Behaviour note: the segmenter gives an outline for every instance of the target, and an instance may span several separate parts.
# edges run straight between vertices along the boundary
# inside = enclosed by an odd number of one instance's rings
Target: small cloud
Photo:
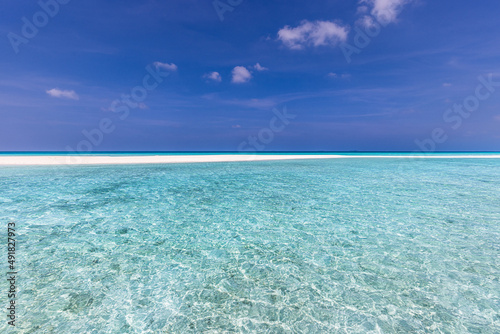
[[[500,121],[500,115],[496,115],[495,117],[494,115],[494,119],[497,121]]]
[[[207,79],[211,80],[215,82],[221,82],[222,80],[221,75],[217,72],[210,72],[212,73],[205,74],[203,77]]]
[[[235,83],[244,83],[249,82],[252,78],[252,76],[248,69],[242,66],[238,66],[233,69],[232,74],[232,82]]]
[[[154,62],[153,64],[158,70],[159,68],[164,69],[170,71],[175,71],[178,69],[177,65],[176,65],[172,63],[171,64],[159,62]]]
[[[443,87],[450,87],[453,85],[450,83],[443,83]]]
[[[372,8],[371,13],[380,23],[387,24],[395,22],[404,5],[410,3],[415,0],[361,0],[361,2],[366,4]]]
[[[366,29],[370,29],[376,26],[377,24],[373,18],[372,16],[366,15],[356,21],[356,24],[361,26],[365,28]]]
[[[328,21],[318,21],[312,22],[305,20],[298,26],[294,28],[286,26],[278,31],[278,39],[281,40],[284,45],[291,49],[302,49],[306,46],[312,46],[316,47],[321,46],[336,46],[339,42],[343,42],[347,40],[348,32],[348,28],[341,26],[336,23]]]
[[[368,13],[369,9],[367,6],[362,5],[357,8],[357,14],[364,14]]]
[[[241,125],[233,125],[232,128],[241,128]]]
[[[61,90],[57,88],[52,88],[54,89],[47,90],[46,93],[51,96],[57,98],[63,98],[75,100],[79,100],[79,96],[77,95],[75,91],[71,90]]]
[[[342,74],[340,75],[336,73],[331,72],[326,75],[330,78],[338,78],[347,79],[351,77],[351,75],[349,74]]]
[[[254,68],[254,69],[260,72],[262,71],[266,71],[269,69],[267,68],[262,66],[258,63],[252,67]]]
[[[139,109],[144,109],[142,110],[146,109],[149,109],[149,107],[144,103],[139,103],[138,106]]]

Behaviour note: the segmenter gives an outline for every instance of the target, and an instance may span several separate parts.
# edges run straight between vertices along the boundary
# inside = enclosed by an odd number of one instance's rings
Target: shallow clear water
[[[269,333],[500,333],[500,159],[334,159],[324,160],[131,166],[48,167],[0,167],[0,216],[4,232],[8,221],[15,221],[19,230],[18,243],[18,333],[205,333],[240,332]],[[0,324],[0,332],[5,332],[7,325],[4,319]],[[7,291],[6,280],[0,282],[1,291]]]

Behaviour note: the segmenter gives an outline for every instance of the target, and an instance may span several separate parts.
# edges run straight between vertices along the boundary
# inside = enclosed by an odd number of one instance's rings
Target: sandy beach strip
[[[43,165],[104,165],[108,164],[112,165],[135,164],[160,164],[183,163],[233,162],[256,161],[284,160],[305,159],[326,159],[343,157],[338,155],[236,155],[231,155],[142,155],[126,156],[98,155],[46,156],[39,155],[21,156],[10,155],[0,156],[0,166]]]
[[[264,155],[222,154],[220,155],[115,155],[40,155],[0,155],[0,166],[58,165],[112,165],[135,164],[158,164],[181,163],[235,162],[258,161],[313,159],[337,159],[341,158],[358,159],[370,158],[401,159],[455,159],[500,158],[500,154],[495,154],[483,155],[479,154],[435,155],[330,155],[289,154],[277,155]]]

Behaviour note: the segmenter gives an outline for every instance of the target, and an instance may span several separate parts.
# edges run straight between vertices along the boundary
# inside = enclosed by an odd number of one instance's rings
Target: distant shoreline
[[[138,155],[117,154],[81,155],[32,155],[0,154],[0,166],[71,165],[114,165],[137,164],[163,164],[186,163],[232,162],[261,161],[294,160],[327,159],[353,159],[358,158],[411,159],[409,158],[424,159],[500,159],[500,154],[494,153],[483,153],[445,154],[441,153],[431,154],[394,154],[388,155],[362,154],[358,155],[342,154],[233,154],[196,154],[160,155],[150,154],[145,154]]]

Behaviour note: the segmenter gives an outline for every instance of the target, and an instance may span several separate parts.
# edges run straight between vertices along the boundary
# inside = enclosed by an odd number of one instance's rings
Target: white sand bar
[[[219,155],[114,155],[74,155],[70,156],[62,155],[28,155],[24,156],[18,155],[0,155],[0,166],[44,165],[91,165],[153,164],[184,163],[228,162],[259,161],[282,160],[314,159],[355,158],[389,158],[393,159],[398,158],[406,159],[415,158],[437,158],[441,159],[464,158],[500,158],[500,154],[492,154],[484,155],[480,154],[434,155],[334,155],[307,155],[309,154],[298,155],[287,154],[281,155],[262,155],[223,154]]]
[[[6,166],[9,165],[91,165],[114,164],[157,164],[180,163],[195,163],[218,162],[231,162],[254,161],[306,159],[325,159],[342,157],[337,155],[236,155],[133,155],[114,156],[112,155],[76,155],[68,156],[38,156],[34,155],[30,156],[0,156],[0,165]]]

